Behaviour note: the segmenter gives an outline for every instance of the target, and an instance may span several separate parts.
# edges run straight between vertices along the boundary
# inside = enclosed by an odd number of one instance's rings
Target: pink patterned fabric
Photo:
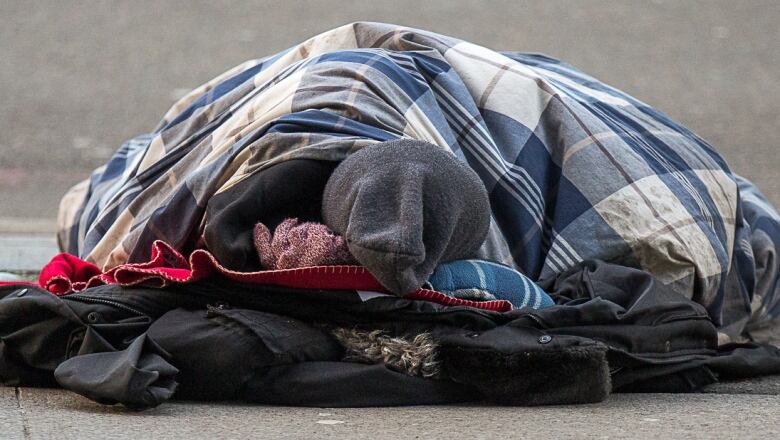
[[[355,259],[350,253],[343,237],[337,235],[326,226],[322,224],[311,222],[300,223],[297,218],[288,218],[278,225],[273,235],[265,225],[258,223],[254,229],[253,240],[258,253],[262,268],[268,270],[276,270],[315,266],[345,265],[356,264]]]

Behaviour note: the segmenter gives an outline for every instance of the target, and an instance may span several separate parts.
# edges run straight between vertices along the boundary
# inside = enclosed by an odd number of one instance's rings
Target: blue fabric
[[[470,259],[453,261],[441,264],[435,269],[428,282],[433,289],[452,296],[464,299],[491,299],[506,300],[512,303],[514,308],[530,307],[536,309],[546,308],[555,304],[552,298],[530,279],[513,269],[503,265],[488,261]],[[491,295],[481,298],[476,297],[477,292],[486,292]]]

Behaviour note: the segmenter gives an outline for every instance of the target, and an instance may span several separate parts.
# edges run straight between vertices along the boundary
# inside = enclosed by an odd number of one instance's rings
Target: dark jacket
[[[274,404],[318,406],[362,406],[428,404],[482,400],[508,404],[550,404],[602,401],[610,391],[691,391],[724,377],[743,377],[780,372],[780,352],[773,347],[750,344],[717,348],[717,332],[701,306],[676,294],[641,271],[591,261],[542,284],[560,304],[543,310],[523,309],[499,313],[385,296],[364,300],[359,292],[291,289],[235,283],[219,279],[166,289],[101,286],[60,298],[30,286],[0,287],[0,381],[11,386],[62,386],[98,401],[145,409],[171,398],[237,399]],[[397,337],[429,332],[437,343],[442,376],[436,379],[409,376],[382,366],[343,361],[344,349],[326,329],[333,326],[379,329]]]

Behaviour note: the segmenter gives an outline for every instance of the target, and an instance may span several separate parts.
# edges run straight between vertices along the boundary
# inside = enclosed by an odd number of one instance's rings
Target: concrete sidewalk
[[[139,413],[116,406],[102,406],[79,396],[58,390],[0,388],[0,437],[4,439],[140,439],[149,438],[292,439],[335,438],[342,440],[357,438],[387,439],[516,438],[554,439],[585,438],[677,439],[688,438],[731,439],[736,438],[773,439],[780,435],[780,397],[765,395],[693,394],[680,395],[664,394],[615,395],[600,404],[525,408],[521,407],[492,407],[473,405],[392,408],[332,409],[276,407],[226,403],[167,403],[155,409]]]
[[[49,234],[45,235],[15,234],[3,234],[0,229],[0,271],[7,271],[27,274],[37,272],[56,255],[59,251],[55,238]]]
[[[542,52],[559,58],[665,112],[713,144],[734,171],[755,181],[775,204],[780,204],[780,155],[775,153],[780,116],[780,87],[776,86],[780,70],[780,2],[772,0],[734,1],[730,0],[644,1],[598,0],[575,2],[568,0],[375,1],[357,0],[287,0],[280,2],[249,0],[194,0],[76,1],[0,1],[0,131],[0,202],[5,216],[55,218],[61,194],[107,160],[124,140],[153,129],[172,103],[193,88],[241,62],[275,53],[321,32],[357,20],[390,22],[431,30],[499,50]]]

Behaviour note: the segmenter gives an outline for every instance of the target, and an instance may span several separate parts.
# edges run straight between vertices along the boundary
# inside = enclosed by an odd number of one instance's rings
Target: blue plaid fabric
[[[439,264],[427,282],[433,289],[457,298],[473,300],[506,300],[512,303],[514,308],[529,307],[535,309],[547,308],[555,304],[552,298],[531,280],[509,267],[488,261],[480,260],[458,260],[450,262]]]
[[[209,199],[256,172],[286,159],[307,158],[338,161],[367,144],[405,137],[428,141],[452,152],[479,173],[491,196],[492,230],[479,258],[507,263],[532,279],[554,275],[584,259],[600,259],[644,269],[706,307],[728,341],[739,336],[746,325],[765,325],[778,316],[778,230],[778,213],[762,199],[752,198],[753,186],[733,175],[721,157],[706,142],[659,111],[559,61],[541,55],[497,52],[447,36],[397,26],[373,23],[355,23],[324,33],[276,55],[243,63],[198,88],[175,104],[153,132],[125,143],[105,165],[66,195],[61,205],[59,238],[62,248],[106,268],[148,258],[151,243],[160,238],[186,253],[194,247],[209,219],[203,217]]]

